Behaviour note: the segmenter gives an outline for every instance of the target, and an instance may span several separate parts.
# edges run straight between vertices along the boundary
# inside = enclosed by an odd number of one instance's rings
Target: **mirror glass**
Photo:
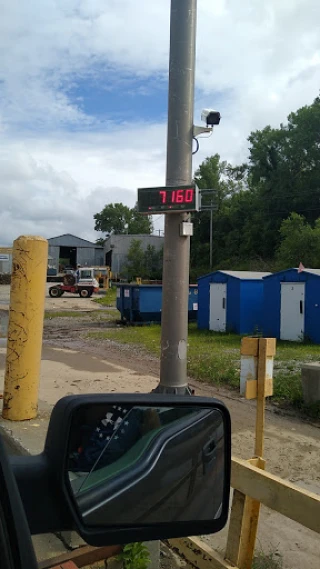
[[[218,519],[221,514],[224,491],[225,461],[225,436],[223,414],[218,408],[180,405],[168,407],[126,405],[120,402],[115,405],[95,404],[78,408],[73,417],[69,436],[66,474],[68,486],[84,524],[91,527],[146,525],[173,522]]]

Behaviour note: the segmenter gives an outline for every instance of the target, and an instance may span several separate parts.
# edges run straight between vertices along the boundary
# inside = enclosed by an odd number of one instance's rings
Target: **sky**
[[[41,0],[0,0],[1,11],[0,32],[0,245],[9,245],[21,234],[37,234],[49,238],[68,232],[92,241],[100,236],[94,230],[93,215],[109,203],[122,202],[131,207],[135,204],[138,187],[165,185],[165,171],[170,0]],[[194,122],[199,125],[202,108],[213,108],[221,111],[221,122],[209,139],[202,139],[199,152],[194,156],[194,170],[207,157],[218,152],[223,160],[238,164],[247,159],[249,133],[270,124],[276,127],[294,110],[313,101],[320,91],[320,0],[198,0],[196,82]],[[155,227],[161,227],[161,219],[156,218]]]

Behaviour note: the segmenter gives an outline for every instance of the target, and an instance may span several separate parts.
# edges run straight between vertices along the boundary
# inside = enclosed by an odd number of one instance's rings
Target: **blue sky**
[[[97,72],[97,76],[93,79],[78,79],[74,85],[66,91],[72,103],[79,105],[82,111],[86,114],[94,117],[102,122],[110,120],[117,123],[148,121],[149,122],[165,122],[167,114],[167,81],[163,78],[153,77],[142,79],[131,76],[112,73],[101,73]]]
[[[67,231],[88,239],[97,238],[93,228],[93,215],[110,202],[121,201],[131,206],[135,203],[137,187],[163,185],[165,177],[166,129],[170,0],[61,0],[11,0],[3,7],[0,24],[0,245],[10,244],[20,233],[39,233],[47,238]],[[320,79],[320,3],[316,0],[241,0],[198,0],[197,64],[196,69],[195,120],[199,125],[202,107],[218,108],[223,119],[210,139],[202,140],[199,152],[194,159],[194,169],[208,156],[218,152],[222,158],[236,164],[246,159],[248,152],[247,138],[251,131],[269,124],[276,126],[293,110],[312,101],[318,94]]]

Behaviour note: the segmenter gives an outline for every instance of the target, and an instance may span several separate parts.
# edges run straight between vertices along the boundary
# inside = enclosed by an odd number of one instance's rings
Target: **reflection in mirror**
[[[186,406],[158,407],[125,405],[120,403],[116,405],[94,404],[79,408],[73,417],[69,438],[69,449],[66,467],[69,488],[76,503],[83,523],[89,527],[103,527],[132,524],[143,525],[181,521],[210,520],[220,518],[224,492],[225,445],[223,413],[215,407]]]

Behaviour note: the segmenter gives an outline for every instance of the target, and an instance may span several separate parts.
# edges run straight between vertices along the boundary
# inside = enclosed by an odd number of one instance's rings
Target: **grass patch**
[[[117,289],[114,287],[108,289],[104,295],[97,298],[93,299],[93,302],[104,306],[115,307],[116,305],[116,299]]]
[[[238,390],[240,379],[240,350],[241,338],[234,334],[220,334],[205,330],[198,330],[196,324],[191,324],[189,328],[188,351],[188,373],[193,378],[202,381],[211,382],[217,385],[222,384]],[[315,419],[320,419],[320,402],[311,406],[306,406],[303,401],[301,378],[301,365],[307,362],[318,361],[320,357],[319,346],[305,343],[299,344],[279,341],[277,345],[277,351],[274,368],[274,393],[273,400],[283,407],[292,407],[301,411]],[[135,346],[139,349],[143,348],[147,352],[160,358],[160,339],[161,329],[159,325],[146,326],[123,327],[88,333],[91,338],[108,339],[124,344]]]
[[[283,569],[283,559],[281,554],[276,550],[272,550],[268,553],[260,552],[257,554],[255,556],[252,563],[252,569]]]
[[[204,381],[210,381],[227,384],[233,387],[238,387],[239,383],[240,359],[239,360],[240,346],[240,340],[238,336],[221,334],[198,330],[195,324],[191,324],[189,328],[188,367],[189,374],[196,379]],[[161,328],[157,325],[150,326],[145,326],[127,327],[96,332],[90,332],[88,337],[100,339],[108,339],[116,341],[120,343],[136,346],[140,349],[143,348],[149,353],[160,358],[160,340]]]
[[[46,319],[63,318],[80,318],[88,316],[88,313],[77,311],[56,311],[52,312],[48,311],[49,312],[45,312],[44,318]]]
[[[64,318],[73,318],[77,319],[86,318],[92,320],[104,320],[102,321],[119,320],[119,314],[117,310],[107,309],[103,309],[105,310],[83,311],[49,311],[45,313],[45,319]]]
[[[144,326],[140,327],[136,327],[123,327],[115,329],[110,329],[102,331],[92,332],[88,333],[88,337],[104,340],[105,339],[113,340],[122,344],[132,345],[138,347],[139,349],[144,348],[147,352],[159,357],[160,355],[160,326]],[[118,311],[114,311],[118,315]]]

